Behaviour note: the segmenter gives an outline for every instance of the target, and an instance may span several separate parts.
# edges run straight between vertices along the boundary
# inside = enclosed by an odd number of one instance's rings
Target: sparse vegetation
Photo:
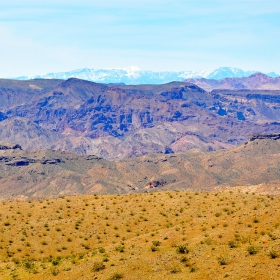
[[[177,252],[181,254],[187,254],[189,251],[188,247],[186,246],[188,245],[180,245],[178,246],[177,247]]]
[[[279,255],[277,251],[273,250],[272,249],[269,253],[270,258],[273,259],[277,258]]]
[[[119,273],[116,273],[112,275],[109,279],[110,280],[118,280],[123,278],[123,275]]]
[[[222,256],[218,258],[218,263],[221,265],[226,265],[228,260],[227,259],[226,257]]]
[[[173,267],[170,272],[174,274],[178,273],[182,271],[180,267],[177,265]]]
[[[257,254],[258,250],[259,249],[255,246],[252,245],[248,247],[247,250],[250,255],[254,255]]]
[[[205,193],[175,192],[169,191],[143,194],[82,196],[25,202],[21,201],[5,201],[0,206],[2,225],[0,229],[0,279],[42,279],[42,275],[46,275],[45,279],[80,279],[84,274],[102,279],[126,279],[127,275],[135,275],[135,279],[142,277],[144,271],[153,279],[212,279],[229,278],[235,275],[236,279],[249,279],[251,274],[260,275],[264,272],[269,276],[261,279],[275,279],[274,271],[278,273],[278,262],[274,260],[279,257],[280,213],[278,197],[270,197],[234,192]],[[258,263],[263,265],[253,266]]]
[[[236,241],[231,240],[231,241],[228,242],[229,247],[232,248],[236,248],[237,246],[237,245]]]
[[[92,271],[97,272],[101,270],[105,269],[105,266],[103,262],[95,262],[93,265]]]

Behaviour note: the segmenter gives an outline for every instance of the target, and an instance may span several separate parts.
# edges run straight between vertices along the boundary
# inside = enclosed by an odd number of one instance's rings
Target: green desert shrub
[[[51,272],[53,276],[57,276],[59,272],[58,268],[53,268],[51,271]]]
[[[185,243],[185,245],[181,245],[177,246],[177,252],[180,254],[187,254],[189,251],[188,247]]]
[[[159,250],[160,249],[156,246],[152,245],[151,248],[152,251],[154,252]]]
[[[94,262],[93,266],[92,271],[97,272],[101,270],[105,269],[105,266],[103,262]]]
[[[218,259],[218,263],[221,265],[226,265],[227,263],[227,258],[223,256],[220,256]]]
[[[161,245],[161,242],[159,241],[152,241],[152,244],[157,247]]]
[[[123,278],[123,275],[119,273],[116,273],[112,275],[108,280],[118,280]]]
[[[232,240],[233,241],[229,241],[228,244],[230,248],[236,248],[237,247],[237,243],[236,242]]]
[[[278,253],[277,251],[273,250],[272,249],[269,253],[270,258],[273,259],[277,258],[279,254]]]
[[[247,252],[251,255],[253,255],[257,254],[258,250],[258,248],[252,245],[247,248]]]
[[[170,271],[170,272],[174,274],[178,273],[182,271],[180,267],[177,265],[173,267]]]
[[[120,252],[124,252],[125,250],[125,246],[119,245],[121,246],[117,246],[116,249],[115,247],[116,251]]]

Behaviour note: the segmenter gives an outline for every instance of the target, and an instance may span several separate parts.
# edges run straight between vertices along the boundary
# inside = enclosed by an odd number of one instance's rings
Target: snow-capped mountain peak
[[[243,77],[247,77],[253,74],[258,71],[243,71],[242,69],[230,67],[220,67],[212,72],[206,77],[209,79],[219,79],[226,78]]]
[[[243,71],[242,69],[230,67],[221,67],[211,72],[209,71],[180,71],[176,72],[172,71],[153,71],[141,70],[137,65],[125,68],[101,69],[84,68],[67,72],[51,73],[29,77],[18,77],[18,79],[35,79],[39,78],[46,79],[62,79],[77,78],[102,83],[114,83],[137,84],[156,84],[167,83],[173,81],[182,81],[191,78],[198,78],[217,79],[237,77],[247,77],[259,71]],[[280,76],[273,72],[272,72],[267,74],[272,77]]]

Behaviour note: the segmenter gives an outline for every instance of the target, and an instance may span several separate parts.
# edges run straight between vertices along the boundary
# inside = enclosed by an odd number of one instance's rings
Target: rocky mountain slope
[[[216,79],[240,77],[247,77],[257,72],[258,71],[244,71],[241,69],[229,67],[221,67],[211,72],[209,71],[180,71],[176,72],[168,71],[161,72],[142,70],[135,66],[122,69],[93,69],[87,68],[66,72],[54,73],[50,73],[43,75],[39,75],[31,77],[18,77],[17,79],[25,80],[28,79],[62,79],[77,78],[94,82],[103,83],[114,83],[137,84],[160,84],[175,81],[181,81],[188,78],[199,78]],[[273,72],[266,74],[271,77],[278,77],[279,75]]]
[[[85,156],[68,153],[47,150],[35,151],[26,151],[14,148],[0,150],[0,198],[9,198],[19,196],[35,197],[35,198],[51,196],[102,193],[130,193],[148,191],[157,189],[168,190],[176,189],[199,190],[212,190],[218,187],[249,186],[263,184],[280,184],[280,140],[269,139],[256,139],[234,149],[224,150],[213,152],[203,152],[196,149],[183,153],[165,155],[151,154],[140,157],[115,161],[109,161],[93,156]]]
[[[132,157],[154,152],[161,153],[181,152],[194,148],[199,148],[203,150],[214,150],[228,148],[241,144],[247,139],[250,134],[259,133],[274,133],[279,131],[280,119],[280,107],[279,91],[255,90],[214,90],[210,93],[192,84],[184,82],[176,82],[160,85],[141,85],[135,86],[99,84],[77,79],[64,80],[40,80],[18,81],[0,80],[0,137],[1,141],[17,143],[25,149],[51,149],[63,151],[69,151],[81,154],[93,154],[108,159]]]
[[[12,108],[16,106],[30,102],[35,99],[40,97],[56,88],[63,80],[54,80],[56,79],[48,80],[41,79],[39,80],[32,80],[24,81],[14,80],[0,79],[0,111],[3,109]]]
[[[227,78],[217,79],[213,79],[197,78],[187,79],[186,82],[193,83],[207,91],[211,91],[217,89],[243,90],[280,90],[280,77],[271,77],[261,73],[256,73],[246,77]]]

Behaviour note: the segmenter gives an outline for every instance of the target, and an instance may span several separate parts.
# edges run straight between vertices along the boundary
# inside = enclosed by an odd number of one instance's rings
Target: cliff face
[[[44,96],[35,102],[25,104],[8,111],[8,117],[19,116],[24,117],[36,122],[45,128],[61,133],[72,130],[91,138],[95,138],[109,135],[118,137],[123,136],[129,131],[134,131],[135,129],[152,127],[159,123],[185,120],[193,116],[193,104],[185,104],[193,100],[208,99],[203,90],[193,85],[182,83],[173,83],[162,86],[147,86],[149,87],[136,86],[118,87],[92,83],[75,79],[71,79],[60,84],[56,89],[46,96]]]

